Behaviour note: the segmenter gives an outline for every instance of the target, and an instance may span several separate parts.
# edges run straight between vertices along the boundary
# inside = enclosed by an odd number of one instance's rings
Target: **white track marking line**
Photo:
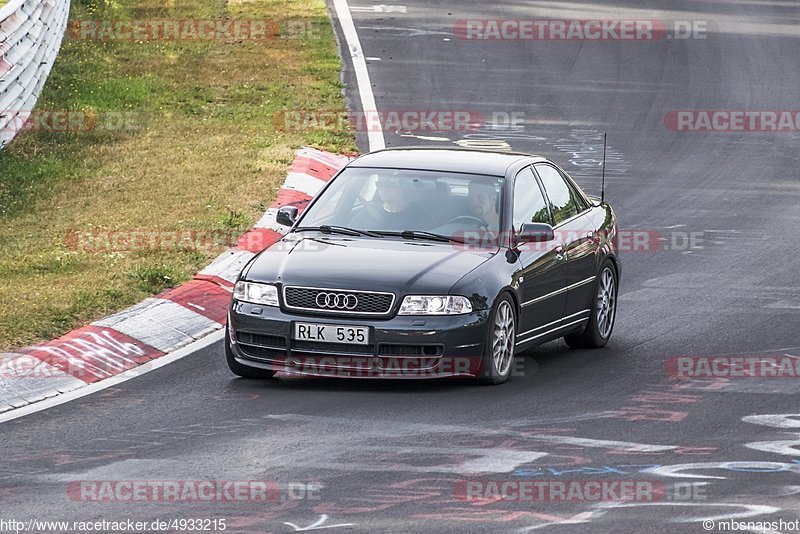
[[[377,109],[365,59],[347,0],[332,0],[350,54],[354,69],[363,111],[368,116],[373,113],[377,114]],[[374,130],[370,127],[368,134],[369,152],[386,148],[382,129]]]
[[[72,401],[119,384],[158,369],[203,349],[224,338],[224,330],[220,330],[164,356],[114,376],[61,395],[30,404],[21,408],[15,409],[0,415],[0,424],[9,421]]]

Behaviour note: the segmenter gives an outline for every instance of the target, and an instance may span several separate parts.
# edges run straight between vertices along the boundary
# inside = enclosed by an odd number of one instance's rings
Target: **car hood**
[[[258,255],[243,274],[244,280],[323,288],[389,291],[399,294],[426,294],[445,293],[461,278],[497,253],[498,248],[484,248],[469,250],[456,243],[440,243],[421,240],[405,240],[391,237],[371,238],[329,236],[323,237],[294,233],[285,237]]]

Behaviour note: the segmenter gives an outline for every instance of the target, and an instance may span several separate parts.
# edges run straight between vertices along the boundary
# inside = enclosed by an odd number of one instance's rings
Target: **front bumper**
[[[284,311],[279,308],[233,301],[228,315],[229,335],[227,341],[237,362],[242,365],[281,372],[288,375],[296,375],[359,378],[423,379],[447,377],[473,377],[479,375],[490,310],[475,311],[469,314],[448,316],[397,316],[387,319],[345,316],[334,317],[310,314],[297,314]],[[293,322],[315,323],[348,326],[365,326],[369,328],[368,345],[325,343],[293,340]]]

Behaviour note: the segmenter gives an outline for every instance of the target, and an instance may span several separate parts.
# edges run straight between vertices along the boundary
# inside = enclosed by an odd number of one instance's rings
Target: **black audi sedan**
[[[561,168],[541,156],[464,149],[385,149],[355,159],[334,176],[299,216],[296,206],[281,207],[276,221],[291,228],[281,240],[252,258],[235,283],[225,339],[226,360],[233,374],[248,378],[268,378],[279,372],[296,375],[386,378],[475,377],[491,385],[505,382],[512,373],[516,353],[562,336],[570,347],[593,348],[607,344],[615,322],[620,266],[615,244],[617,221],[609,204],[587,196]]]

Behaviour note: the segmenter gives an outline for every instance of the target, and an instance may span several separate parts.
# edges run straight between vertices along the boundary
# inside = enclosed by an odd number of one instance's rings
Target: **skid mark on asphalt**
[[[796,418],[800,417],[800,414],[771,414],[767,415],[753,415],[742,418],[743,422],[755,424],[781,430],[783,436],[789,436],[794,439],[752,442],[745,444],[746,447],[755,450],[793,457],[800,457],[800,432],[785,432],[785,429],[793,429],[800,428],[800,422]]]
[[[323,513],[317,520],[305,527],[303,527],[291,522],[284,522],[285,525],[292,527],[294,531],[307,531],[337,528],[355,526],[353,523],[344,523],[328,525],[325,525],[328,519],[327,515]]]
[[[359,30],[375,31],[379,31],[387,35],[392,35],[398,37],[413,37],[437,35],[447,37],[452,37],[452,32],[440,25],[434,25],[426,27],[418,27],[420,28],[394,26],[394,27],[362,25],[358,25]]]

